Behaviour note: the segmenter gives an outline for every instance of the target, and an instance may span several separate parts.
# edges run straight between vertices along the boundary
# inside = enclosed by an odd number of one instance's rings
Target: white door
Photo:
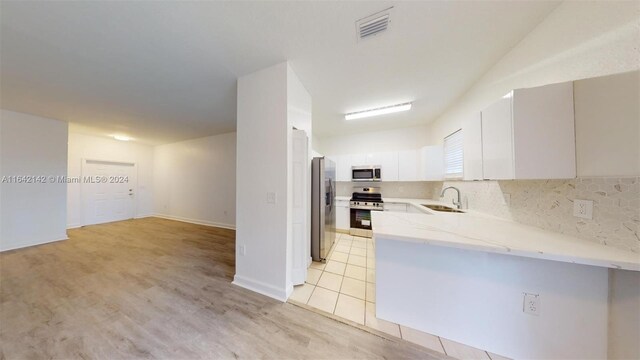
[[[136,169],[135,164],[131,163],[110,162],[104,161],[84,160],[82,168],[82,190],[84,225],[104,223],[134,218],[136,181]]]
[[[310,164],[308,154],[308,139],[305,131],[301,130],[293,130],[292,137],[292,232],[292,281],[294,285],[304,284],[306,278],[308,261],[311,252],[310,247],[310,228],[308,224],[310,216],[308,201],[310,191],[309,172]]]

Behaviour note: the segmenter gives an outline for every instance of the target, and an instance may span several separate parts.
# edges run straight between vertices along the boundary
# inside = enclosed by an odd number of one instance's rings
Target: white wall
[[[312,100],[310,95],[287,62],[287,101],[288,153],[288,212],[287,219],[289,231],[288,253],[290,254],[288,266],[287,288],[293,288],[293,283],[290,271],[295,267],[303,269],[302,282],[306,277],[306,269],[311,259],[311,226],[310,222],[311,216],[310,200],[311,196],[311,166],[312,150],[314,138],[312,132]],[[307,137],[307,152],[308,158],[306,170],[306,176],[302,176],[306,180],[306,184],[302,186],[301,193],[302,200],[298,207],[304,209],[304,214],[295,214],[301,220],[294,228],[293,224],[294,194],[294,187],[299,186],[295,182],[293,164],[293,146],[291,129],[293,128],[304,131]],[[306,255],[305,259],[299,258],[301,253]],[[295,236],[293,230],[301,232]],[[307,266],[296,266],[301,263]],[[295,240],[297,247],[293,244]]]
[[[67,195],[66,183],[53,181],[49,177],[67,176],[67,146],[68,126],[66,122],[3,110],[0,110],[0,176],[27,176],[44,177],[47,183],[31,183],[27,184],[3,183],[0,186],[2,194],[1,215],[0,251],[66,239]]]
[[[637,45],[640,41],[638,13],[640,6],[638,2],[564,2],[497,63],[448,109],[432,123],[421,126],[376,132],[366,132],[366,119],[363,123],[363,133],[358,134],[320,138],[322,153],[329,155],[417,149],[423,146],[443,143],[444,137],[461,128],[464,119],[475,112],[479,112],[508,92],[515,89],[583,79],[638,70],[640,66],[640,56]],[[624,153],[623,158],[637,164],[638,160],[632,156],[639,151],[640,133],[632,115],[637,109],[637,97],[633,100],[635,88],[627,78],[604,85],[593,81],[578,82],[576,90],[576,121],[578,141],[578,176],[591,176],[604,157],[608,159],[616,154]],[[601,118],[599,111],[590,116],[580,109],[582,99],[589,99],[600,91],[616,86],[624,87],[615,91],[631,91],[627,97],[617,100],[599,97],[603,108],[610,109],[618,105],[633,105],[626,108],[624,115],[614,118],[615,124],[604,132],[600,129],[611,120]],[[584,142],[605,135],[610,136],[598,144],[616,144],[615,148],[608,148],[606,152],[583,146]],[[609,176],[628,175],[619,171],[621,160],[602,167],[607,170]],[[632,127],[632,131],[623,131],[623,127]],[[603,85],[601,90],[592,87]]]
[[[430,143],[440,143],[446,135],[460,128],[465,117],[474,112],[480,111],[512,89],[524,88],[637,70],[640,66],[640,61],[637,45],[640,41],[640,34],[637,30],[640,22],[637,15],[640,6],[639,2],[577,2],[567,1],[559,6],[514,48],[496,64],[451,107],[433,123],[429,132],[431,137]]]
[[[311,125],[311,98],[289,65],[285,62],[238,78],[237,115],[237,136],[236,265],[235,284],[280,300],[285,301],[293,290],[291,278],[292,260],[292,208],[292,127],[305,131],[312,143]],[[275,202],[269,201],[269,194],[275,194]]]
[[[607,355],[607,294],[608,269],[560,262],[405,242],[376,237],[376,316],[380,318],[515,359],[604,359]],[[540,294],[540,310],[538,316],[523,313],[523,293]]]
[[[153,215],[153,147],[136,143],[135,141],[128,142],[71,132],[69,136],[68,167],[69,177],[82,176],[82,159],[135,163],[137,168],[137,190],[134,191],[136,199],[135,218]],[[68,206],[67,227],[72,228],[84,225],[82,215],[83,211],[81,197],[81,183],[69,183],[68,188]]]
[[[281,300],[286,300],[291,290],[287,288],[288,204],[288,143],[287,98],[287,63],[283,63],[246,75],[238,79],[237,112],[237,151],[236,238],[236,272],[233,283]],[[267,193],[275,193],[276,199],[275,203],[267,203]],[[240,252],[243,248],[247,250],[244,255]]]
[[[156,216],[227,228],[236,228],[236,134],[235,132],[164,145],[156,146],[154,150],[154,199]]]
[[[334,155],[371,153],[391,151],[416,150],[426,145],[429,141],[429,127],[426,125],[373,132],[363,132],[358,134],[353,134],[322,138],[318,140],[321,144],[321,153],[330,156]],[[366,120],[364,120],[363,129],[366,131]]]
[[[311,146],[312,150],[312,152],[316,154],[315,156],[320,156],[320,154],[323,154],[323,147],[320,140],[317,136],[313,135],[311,140],[312,144]]]

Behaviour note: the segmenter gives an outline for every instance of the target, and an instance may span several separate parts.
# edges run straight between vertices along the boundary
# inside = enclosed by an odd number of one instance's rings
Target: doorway
[[[136,205],[135,193],[137,188],[137,172],[135,163],[94,160],[85,159],[82,163],[82,191],[83,215],[83,225],[90,225],[125,220],[133,218],[135,213]]]

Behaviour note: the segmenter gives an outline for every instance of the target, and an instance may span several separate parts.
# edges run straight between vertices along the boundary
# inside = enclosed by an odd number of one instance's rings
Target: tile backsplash
[[[364,187],[368,186],[375,187],[380,187],[383,197],[392,198],[405,198],[428,199],[437,198],[436,192],[440,191],[443,182],[433,182],[417,181],[415,182],[360,182],[356,183],[352,182],[336,182],[337,196],[351,196],[354,187]]]
[[[446,186],[455,186],[461,190],[463,207],[503,218],[619,248],[640,253],[640,177],[609,177],[607,178],[581,178],[566,180],[464,181],[426,182],[388,182],[369,185],[381,187],[383,197],[439,199],[440,190]],[[573,199],[593,200],[593,219],[584,219],[573,216]],[[354,185],[349,182],[339,182],[337,185],[338,195],[350,196]],[[443,201],[451,202],[456,193],[452,191],[447,193]]]
[[[533,226],[640,253],[640,177],[614,178],[582,178],[567,180],[532,180],[467,182],[459,181],[446,181],[443,186],[456,186],[462,191],[464,207]],[[593,200],[593,219],[584,219],[573,216],[573,199]]]

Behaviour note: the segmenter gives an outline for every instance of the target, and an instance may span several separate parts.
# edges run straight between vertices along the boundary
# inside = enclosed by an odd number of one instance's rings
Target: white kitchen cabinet
[[[404,212],[408,212],[407,211],[408,204],[404,203],[391,203],[385,202],[384,205],[384,211]]]
[[[512,121],[511,98],[503,98],[482,111],[482,123],[481,125],[482,137],[483,178],[490,179],[514,179],[513,152]]]
[[[533,88],[515,90],[483,111],[481,119],[483,178],[488,179],[557,179],[576,178],[575,139],[575,128],[573,98],[573,82],[569,82]]]
[[[426,146],[421,149],[420,164],[421,162],[421,179],[427,181],[440,181],[444,179],[444,154],[442,145],[434,145],[432,146]]]
[[[419,181],[419,152],[416,150],[398,151],[398,181]]]
[[[367,155],[368,165],[381,165],[381,177],[382,181],[398,181],[398,152],[380,152]]]
[[[351,155],[337,155],[339,156],[334,156],[328,157],[336,163],[336,181],[351,181]]]
[[[482,146],[482,122],[481,113],[479,112],[467,117],[463,122],[462,134],[463,138],[464,180],[483,180],[483,159],[482,155],[483,151]]]
[[[350,228],[350,215],[349,200],[337,200],[335,209],[336,209],[336,229],[349,230]]]

